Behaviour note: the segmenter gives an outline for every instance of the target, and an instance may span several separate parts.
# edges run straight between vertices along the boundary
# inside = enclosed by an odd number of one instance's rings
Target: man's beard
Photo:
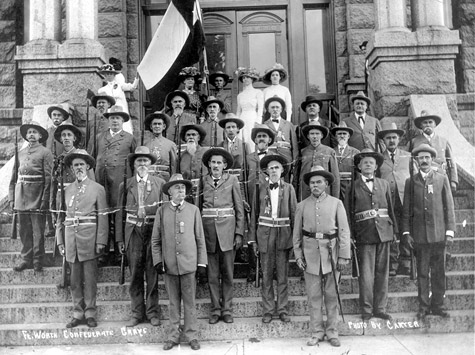
[[[81,181],[85,179],[86,178],[86,174],[83,170],[79,170],[75,172],[75,177],[76,175],[77,180]]]
[[[177,108],[174,108],[173,113],[173,115],[178,116],[180,116],[183,112],[183,108],[179,107],[175,107]]]
[[[188,141],[186,144],[187,148],[186,149],[189,154],[194,155],[196,155],[195,154],[197,150],[197,143],[193,141]]]
[[[263,141],[259,141],[257,144],[259,150],[261,150],[261,151],[266,149],[267,147],[266,148],[266,143]]]
[[[337,138],[338,143],[340,146],[344,146],[346,145],[348,140],[345,138]]]
[[[433,133],[433,129],[430,127],[425,127],[423,130],[423,132],[427,135],[431,135]]]
[[[148,172],[148,167],[146,166],[139,166],[137,169],[138,176],[139,175],[142,179]]]

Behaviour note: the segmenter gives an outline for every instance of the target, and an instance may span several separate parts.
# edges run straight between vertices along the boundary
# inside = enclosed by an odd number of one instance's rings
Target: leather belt
[[[259,219],[258,224],[260,225],[272,227],[289,227],[290,225],[290,218],[286,217],[282,218],[275,218],[265,217],[259,216]]]
[[[155,216],[153,215],[148,215],[143,218],[139,218],[137,215],[132,215],[134,214],[127,213],[126,218],[126,223],[128,223],[139,226],[140,227],[144,224],[150,224],[154,223],[155,219]]]
[[[207,217],[211,218],[216,217],[228,217],[233,216],[235,215],[234,210],[233,208],[203,208],[202,213],[202,217]]]
[[[288,142],[282,141],[279,141],[275,142],[276,147],[278,148],[291,149],[291,144]]]
[[[43,175],[18,175],[17,183],[26,183],[43,182],[44,180]]]
[[[388,209],[384,208],[379,208],[381,209],[373,209],[355,213],[355,221],[358,222],[378,217],[389,217],[388,213]]]
[[[326,239],[330,240],[336,238],[338,234],[338,233],[329,234],[317,232],[316,233],[312,233],[304,230],[302,230],[302,234],[307,237],[317,239]]]
[[[80,216],[78,217],[67,217],[63,223],[65,227],[73,227],[81,225],[96,225],[96,217],[94,216]]]

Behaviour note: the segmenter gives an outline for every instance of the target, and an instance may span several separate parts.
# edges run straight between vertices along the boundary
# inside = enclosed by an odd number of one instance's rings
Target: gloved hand
[[[105,245],[101,244],[96,244],[96,254],[100,254],[99,255],[103,254],[105,249]]]
[[[237,250],[241,248],[243,243],[243,239],[241,235],[237,234],[236,233],[234,240],[234,244],[235,250]]]
[[[198,275],[200,279],[206,277],[207,277],[207,272],[206,267],[202,266],[198,266],[197,271]]]
[[[410,250],[413,250],[414,248],[414,241],[413,237],[409,234],[405,234],[404,236],[406,245],[407,245]]]
[[[119,252],[120,254],[124,254],[125,252],[125,247],[123,242],[118,242],[118,246]]]
[[[255,242],[253,242],[252,245],[255,257],[257,258],[259,253],[259,249],[257,243]]]
[[[58,249],[60,254],[63,256],[65,256],[65,249],[63,244],[59,244],[61,245],[58,245]]]
[[[347,259],[342,258],[338,258],[337,263],[337,271],[340,271],[340,273],[349,262],[349,260]]]
[[[160,262],[154,266],[157,273],[160,274],[164,274],[165,272],[165,270],[162,262]]]
[[[301,258],[300,258],[296,260],[297,266],[303,271],[305,271],[306,267],[306,265],[305,261]]]
[[[249,213],[251,212],[251,208],[248,202],[247,201],[243,201],[244,209],[245,212]]]

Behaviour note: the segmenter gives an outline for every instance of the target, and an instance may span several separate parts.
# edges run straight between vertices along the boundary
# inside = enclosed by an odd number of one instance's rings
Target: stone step
[[[132,328],[126,328],[123,321],[100,321],[97,328],[91,329],[83,324],[73,329],[66,329],[65,324],[70,318],[69,314],[63,323],[48,323],[26,324],[0,324],[0,343],[6,346],[46,346],[71,345],[145,343],[156,343],[165,341],[168,322],[164,321],[160,327],[153,327],[148,323],[144,323]],[[450,318],[443,318],[435,316],[427,316],[424,321],[417,320],[414,313],[401,313],[393,314],[394,322],[389,322],[374,318],[367,322],[363,323],[359,315],[345,315],[345,322],[339,320],[338,329],[343,344],[346,336],[365,335],[371,336],[380,335],[421,334],[429,332],[434,333],[473,332],[474,326],[474,317],[473,312],[457,311],[450,311]],[[212,326],[204,319],[198,319],[199,338],[201,342],[224,340],[234,340],[248,338],[262,339],[267,338],[283,338],[310,337],[308,316],[291,316],[291,322],[285,324],[276,319],[268,324],[263,324],[260,317],[244,318],[235,318],[233,324],[218,323]]]
[[[28,303],[6,304],[0,305],[0,318],[5,324],[56,322],[60,319],[68,319],[72,316],[73,306],[71,302],[39,303]],[[97,301],[97,321],[123,321],[130,318],[130,301]],[[418,310],[417,292],[398,292],[388,294],[388,313],[414,312]],[[451,290],[446,292],[445,306],[450,310],[474,310],[474,290]],[[260,317],[262,308],[261,297],[234,298],[233,307],[233,315],[238,318]],[[308,314],[306,296],[289,296],[288,313],[292,316],[302,316]],[[358,294],[343,294],[341,297],[343,312],[349,314],[357,314],[359,310]],[[208,318],[210,309],[210,300],[205,298],[196,300],[196,312],[198,318]],[[159,300],[160,313],[164,319],[168,318],[168,300]]]
[[[474,200],[475,194],[473,190],[466,190],[462,192],[457,192],[454,196],[454,202],[455,208],[456,210],[467,209],[473,209],[474,207]]]
[[[0,304],[27,303],[49,303],[67,301],[71,301],[71,297],[69,289],[60,289],[54,284],[39,284],[17,285],[6,285],[0,286]],[[129,291],[129,282],[119,286],[118,282],[102,282],[98,284],[97,299],[101,301],[126,301],[130,300]],[[471,271],[463,271],[461,272],[448,272],[446,276],[447,290],[467,289],[474,289],[474,273]],[[254,283],[249,283],[244,279],[234,279],[234,298],[260,297],[262,289],[254,287]],[[411,280],[406,276],[389,277],[389,292],[417,292],[417,283]],[[341,294],[357,294],[359,291],[358,280],[353,278],[349,275],[343,275],[341,279],[339,289]],[[300,277],[291,277],[289,280],[289,294],[292,296],[306,296],[305,283]],[[208,285],[197,284],[197,288],[196,297],[200,299],[206,298],[209,299],[209,294]],[[169,299],[163,282],[160,276],[159,287],[159,299],[164,300]]]
[[[473,124],[472,122],[472,126],[461,126],[460,128],[460,132],[462,135],[470,144],[475,145],[475,127],[474,129]]]

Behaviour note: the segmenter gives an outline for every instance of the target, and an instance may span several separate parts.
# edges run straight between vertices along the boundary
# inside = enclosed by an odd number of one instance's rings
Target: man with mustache
[[[223,102],[224,106],[221,113],[218,116],[221,120],[225,114],[232,112],[232,97],[231,92],[224,89],[227,85],[229,81],[229,76],[222,71],[218,71],[213,73],[209,76],[209,82],[215,87],[212,91],[212,95],[217,99]]]
[[[169,195],[169,202],[165,202],[157,211],[155,218],[151,240],[152,248],[153,263],[158,273],[163,274],[165,285],[169,298],[169,329],[167,339],[164,343],[163,350],[169,350],[179,344],[180,336],[185,336],[193,350],[200,350],[200,345],[197,339],[198,328],[196,310],[196,287],[195,274],[198,273],[200,277],[206,275],[207,256],[204,233],[199,208],[185,201],[185,197],[191,192],[192,184],[189,180],[185,180],[181,174],[175,174],[162,187],[163,194]],[[181,311],[180,311],[182,300],[184,311],[184,326],[180,326]]]
[[[204,109],[205,113],[205,118],[200,124],[204,129],[206,133],[206,137],[203,139],[202,146],[208,146],[217,147],[221,145],[223,141],[224,136],[224,132],[222,127],[218,123],[219,118],[218,114],[221,112],[224,107],[224,103],[220,100],[212,96],[210,96],[203,104],[202,108]]]
[[[71,117],[68,104],[63,104],[51,106],[47,109],[48,115],[53,125],[47,129],[48,133],[48,138],[46,141],[46,147],[52,151],[54,158],[58,157],[63,151],[62,143],[58,142],[55,142],[54,135],[56,130],[61,124],[65,123],[72,124]]]
[[[185,109],[189,107],[190,103],[190,100],[188,96],[185,92],[178,90],[169,93],[166,97],[165,102],[165,113],[170,116],[171,120],[170,121],[169,127],[167,127],[166,137],[173,142],[179,147],[181,143],[180,140],[180,135],[181,127],[188,124],[196,124],[196,115],[185,111]]]
[[[322,114],[321,110],[323,107],[323,102],[316,97],[312,95],[308,95],[305,100],[301,103],[300,107],[307,115],[307,120],[303,122],[299,125],[297,133],[299,141],[299,148],[302,149],[306,147],[309,143],[305,136],[301,135],[303,127],[309,124],[318,124],[327,128],[330,129],[335,125],[328,120],[326,116]],[[336,141],[333,137],[327,136],[322,140],[322,144],[333,147],[336,145]]]
[[[413,150],[412,153],[419,167],[419,172],[406,180],[405,186],[402,224],[403,228],[403,241],[409,249],[414,249],[417,262],[418,296],[419,304],[418,318],[423,320],[429,313],[446,318],[450,315],[444,308],[444,301],[446,285],[445,264],[445,250],[453,244],[454,232],[456,227],[455,222],[454,204],[448,175],[432,169],[433,161],[439,153],[433,147],[423,143]]]
[[[158,303],[158,283],[157,274],[153,264],[151,249],[151,235],[156,212],[159,204],[164,199],[161,193],[162,185],[166,182],[161,178],[149,174],[149,167],[158,160],[150,151],[148,147],[138,146],[134,153],[128,155],[128,162],[135,175],[127,180],[125,188],[123,183],[120,184],[117,205],[121,206],[126,193],[126,202],[125,211],[121,208],[116,214],[116,242],[121,253],[126,253],[131,276],[129,292],[131,300],[132,317],[126,326],[133,327],[146,320],[154,326],[160,325]],[[123,228],[123,213],[126,213],[125,232]],[[147,284],[144,291],[144,280]]]
[[[422,111],[420,116],[414,119],[414,125],[421,130],[421,134],[413,138],[410,145],[410,149],[411,151],[423,143],[428,144],[434,148],[437,153],[436,157],[432,160],[432,169],[439,172],[447,175],[449,179],[451,188],[453,194],[456,190],[458,185],[458,177],[457,166],[452,151],[450,143],[444,138],[435,133],[435,129],[440,123],[442,119],[438,116],[429,114],[426,110]]]
[[[350,232],[346,212],[342,201],[337,198],[327,194],[326,190],[333,180],[335,176],[320,166],[316,166],[309,172],[304,175],[304,180],[311,190],[311,195],[297,205],[293,233],[293,245],[297,265],[304,273],[310,316],[310,328],[312,336],[306,345],[314,346],[321,342],[326,334],[331,345],[336,347],[340,346],[337,327],[338,307],[337,289],[338,285],[335,281],[339,279],[339,273],[350,260]],[[322,307],[324,297],[327,319],[325,329],[323,320]]]
[[[106,214],[107,208],[106,195],[103,186],[93,181],[87,177],[87,171],[95,166],[95,160],[84,150],[79,150],[67,155],[64,160],[65,164],[73,170],[76,180],[65,188],[66,217],[64,223],[57,224],[57,242],[59,250],[69,264],[71,272],[70,287],[73,304],[73,317],[65,328],[73,328],[86,321],[87,327],[97,327],[96,314],[96,301],[98,266],[97,259],[103,252],[107,242],[108,219]]]
[[[244,167],[244,154],[248,155],[248,151],[244,145],[242,139],[239,138],[238,135],[240,131],[244,126],[244,122],[240,119],[233,113],[227,113],[224,118],[220,119],[219,122],[220,127],[223,128],[224,132],[225,140],[219,145],[222,147],[232,155],[233,159],[233,165],[228,167],[228,169],[239,170],[239,174],[242,178],[242,171]],[[243,153],[243,148],[245,150]]]
[[[216,324],[220,318],[226,323],[233,323],[232,309],[233,291],[234,258],[236,250],[240,249],[243,241],[244,227],[244,208],[238,178],[224,171],[228,165],[232,165],[233,161],[231,154],[222,148],[211,148],[203,155],[203,163],[209,167],[210,173],[202,178],[202,214],[208,260],[208,278],[211,302],[211,309],[209,323]]]
[[[292,248],[292,229],[297,201],[293,186],[282,179],[291,165],[285,157],[278,155],[266,155],[260,162],[260,167],[268,176],[268,181],[260,185],[260,190],[254,192],[259,195],[259,203],[258,220],[253,218],[251,226],[253,233],[250,240],[255,254],[261,253],[262,278],[263,277],[261,290],[263,307],[263,314],[262,323],[271,323],[274,310],[278,313],[280,320],[285,323],[290,322],[288,314],[288,277],[290,252]],[[274,271],[277,279],[277,302],[275,302],[273,285]],[[256,216],[255,205],[254,203],[252,216]]]
[[[33,267],[36,272],[42,271],[42,263],[45,251],[44,246],[45,213],[49,210],[51,179],[53,164],[53,153],[42,145],[48,140],[48,132],[36,122],[32,121],[19,127],[21,135],[29,144],[23,149],[19,150],[18,155],[19,166],[15,167],[17,171],[17,181],[14,180],[15,173],[13,172],[9,187],[9,202],[11,210],[18,214],[19,232],[22,245],[21,254],[22,262],[12,269],[19,272]]]
[[[96,139],[100,134],[109,129],[109,121],[104,115],[110,107],[114,106],[116,102],[114,98],[105,94],[98,94],[91,98],[91,105],[97,109],[91,113],[90,111],[88,131],[89,129],[89,137],[86,137],[86,145],[89,153],[93,150],[94,141],[93,137]]]

